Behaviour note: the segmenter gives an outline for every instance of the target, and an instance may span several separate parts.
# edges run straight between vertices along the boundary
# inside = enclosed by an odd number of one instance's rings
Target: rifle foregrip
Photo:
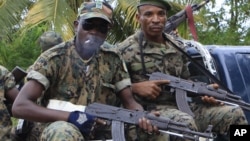
[[[145,118],[149,119],[153,125],[154,125],[161,129],[169,129],[167,128],[171,125],[173,125],[181,127],[187,127],[187,125],[183,123],[179,122],[176,122],[168,118],[159,116],[159,117],[152,114],[153,113],[150,113],[146,114]]]

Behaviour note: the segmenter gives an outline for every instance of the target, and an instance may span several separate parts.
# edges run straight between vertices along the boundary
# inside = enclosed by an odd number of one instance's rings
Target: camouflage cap
[[[103,4],[105,3],[103,2],[99,0],[100,1],[92,2],[86,2],[82,3],[79,9],[78,10],[78,17],[80,17],[84,19],[97,18],[101,18],[109,22],[110,23],[112,23],[112,8],[107,6],[107,3]]]
[[[171,6],[169,2],[166,0],[140,0],[140,1],[137,7],[139,7],[143,5],[152,5],[156,6],[161,7],[169,11],[170,9],[171,11]]]
[[[42,52],[43,52],[52,47],[62,42],[63,42],[63,40],[61,36],[57,33],[53,31],[48,31],[44,33],[39,37],[39,38],[38,42],[42,50]]]

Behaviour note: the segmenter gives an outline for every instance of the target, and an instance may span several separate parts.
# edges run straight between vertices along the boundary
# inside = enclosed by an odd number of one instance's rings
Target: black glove
[[[71,112],[69,116],[68,121],[69,122],[73,124],[77,127],[78,127],[78,128],[83,135],[89,135],[91,131],[91,129],[95,121],[95,117],[84,112],[76,111],[72,112]]]

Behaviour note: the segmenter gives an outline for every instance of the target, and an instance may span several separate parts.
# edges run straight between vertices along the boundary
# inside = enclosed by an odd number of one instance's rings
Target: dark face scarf
[[[87,60],[88,59],[99,52],[100,48],[101,44],[102,45],[105,40],[105,39],[95,35],[89,35],[87,36],[86,36],[85,40],[81,41],[79,45],[80,46],[76,46],[78,47],[76,48],[78,52],[82,58],[83,59]]]

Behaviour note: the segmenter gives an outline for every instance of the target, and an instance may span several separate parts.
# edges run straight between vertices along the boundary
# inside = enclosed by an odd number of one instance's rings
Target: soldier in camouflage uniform
[[[143,106],[146,110],[156,110],[160,111],[160,115],[181,122],[187,123],[192,130],[200,131],[203,132],[207,128],[209,124],[213,125],[213,132],[215,132],[219,135],[228,135],[230,125],[235,124],[247,124],[247,121],[241,108],[233,106],[225,106],[217,105],[216,101],[211,97],[204,97],[191,101],[190,104],[191,108],[195,115],[195,118],[186,113],[182,112],[177,109],[175,98],[170,92],[166,94],[160,94],[162,88],[158,86],[169,82],[166,80],[146,81],[150,78],[146,75],[155,72],[160,72],[180,77],[186,79],[189,77],[189,72],[187,67],[185,64],[186,60],[181,53],[176,49],[174,47],[169,40],[173,40],[173,38],[167,34],[163,33],[164,28],[167,18],[167,12],[171,7],[167,1],[163,0],[141,0],[138,6],[138,11],[136,18],[141,25],[141,29],[118,45],[117,50],[121,53],[126,63],[132,83],[132,90],[136,98]],[[155,138],[155,136],[144,134],[148,140],[160,140],[161,138]],[[145,140],[142,135],[138,135],[137,139]],[[179,138],[178,140],[184,140]]]
[[[32,122],[25,120],[21,119],[20,118],[18,122],[22,122],[22,126],[18,125],[17,126],[15,129],[15,140],[20,141],[26,140],[27,141],[38,141],[39,139],[39,135],[42,129],[40,124],[35,124]],[[41,52],[44,52],[49,49],[56,45],[57,45],[63,42],[63,40],[60,34],[59,34],[54,31],[45,31],[38,39],[38,44],[41,49]],[[30,68],[26,71],[28,72],[31,68]]]
[[[12,103],[17,95],[18,94],[18,90],[15,86],[16,83],[15,82],[14,76],[4,67],[0,65],[0,139],[6,141],[11,140],[10,133],[12,125],[11,116],[11,112],[10,114],[4,102],[7,100]]]
[[[90,2],[88,3],[83,3],[79,10],[78,19],[74,21],[75,33],[75,39],[60,44],[42,53],[34,63],[27,76],[27,81],[21,90],[13,105],[12,111],[14,116],[41,123],[45,127],[41,135],[41,140],[53,140],[82,141],[88,139],[98,139],[98,135],[90,136],[90,133],[95,134],[91,131],[95,121],[94,117],[82,111],[74,111],[70,112],[57,109],[53,109],[45,108],[51,99],[69,102],[78,105],[87,105],[93,102],[106,103],[104,104],[116,105],[117,97],[121,98],[121,102],[125,108],[142,110],[142,106],[133,99],[132,93],[130,88],[131,82],[126,67],[120,55],[101,46],[107,36],[108,30],[112,22],[112,7],[105,2]],[[154,130],[148,120],[140,120],[140,126],[148,130]],[[104,128],[106,122],[101,121],[96,124],[101,124],[99,130]],[[42,104],[33,103],[39,99]],[[111,138],[107,135],[103,134],[104,138]],[[97,129],[93,130],[98,133]]]

